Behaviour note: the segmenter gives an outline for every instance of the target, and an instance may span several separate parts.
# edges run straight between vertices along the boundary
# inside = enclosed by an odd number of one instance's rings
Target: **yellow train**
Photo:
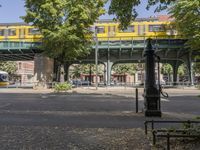
[[[128,28],[124,30],[120,30],[119,27],[119,23],[111,21],[107,21],[103,20],[105,21],[98,21],[93,25],[96,26],[97,32],[97,36],[99,40],[111,40],[130,40],[131,38],[140,39],[144,37],[161,37],[163,38],[169,36],[173,36],[174,38],[177,36],[177,32],[172,22],[166,21],[136,21],[132,23],[131,24]],[[0,24],[0,41],[4,40],[15,41],[22,41],[31,42],[40,41],[42,37],[39,31],[36,27],[23,23],[12,23],[8,24]]]
[[[34,27],[24,23],[9,23],[7,24],[0,24],[0,41],[6,40],[13,41],[22,41],[31,42],[40,41],[40,40],[42,37],[38,29]]]

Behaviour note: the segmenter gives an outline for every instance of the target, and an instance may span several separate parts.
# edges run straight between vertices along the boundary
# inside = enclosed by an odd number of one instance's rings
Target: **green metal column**
[[[173,85],[177,85],[178,69],[180,65],[178,62],[178,60],[176,60],[170,65],[172,65],[173,71]]]
[[[192,53],[191,51],[188,55],[188,59],[187,64],[188,71],[190,84],[192,86],[194,86],[194,77],[193,68],[192,57]]]
[[[109,59],[107,62],[104,62],[106,69],[106,82],[107,86],[110,86],[111,84],[111,70],[113,65],[113,61],[112,63]]]

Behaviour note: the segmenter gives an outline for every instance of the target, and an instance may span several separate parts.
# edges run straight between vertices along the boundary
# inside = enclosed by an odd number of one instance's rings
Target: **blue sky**
[[[0,23],[8,23],[19,22],[23,22],[23,20],[18,17],[25,15],[24,0],[0,0],[0,4],[3,6],[0,9]],[[137,6],[137,10],[139,14],[138,18],[139,17],[140,18],[154,16],[158,15],[158,14],[157,12],[155,15],[154,10],[153,6],[148,12],[145,8],[147,3],[147,0],[142,0],[143,4],[141,4],[138,8]],[[107,14],[105,15],[100,17],[100,19],[111,19],[114,17]],[[109,4],[108,3],[105,7],[107,10],[109,6]],[[166,14],[166,12],[164,11],[160,13],[159,14]]]

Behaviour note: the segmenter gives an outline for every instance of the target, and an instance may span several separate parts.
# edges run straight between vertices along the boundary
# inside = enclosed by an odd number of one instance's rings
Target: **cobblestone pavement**
[[[120,129],[98,128],[78,128],[54,126],[55,127],[41,126],[27,126],[29,127],[23,126],[1,126],[0,129],[1,138],[0,141],[1,145],[1,149],[10,150],[71,150],[75,150],[79,149],[82,150],[86,150],[90,149],[93,150],[112,149],[121,150],[134,149],[138,150],[145,149],[150,149],[149,144],[147,140],[141,140],[141,138],[145,137],[144,132],[140,129]]]
[[[162,99],[163,118],[145,118],[141,112],[136,115],[135,110],[134,89],[128,88],[111,88],[105,89],[101,88],[97,91],[93,88],[79,88],[67,93],[54,93],[50,90],[12,89],[0,89],[0,146],[1,144],[0,150],[83,150],[138,150],[163,149],[163,147],[152,147],[149,139],[144,134],[144,121],[153,119],[172,120],[192,119],[200,114],[200,100],[197,96],[200,92],[195,89],[166,89],[170,96],[170,99]],[[142,89],[139,90],[140,98],[140,111],[142,111],[143,106]],[[179,146],[173,145],[178,149],[183,150],[179,143]]]

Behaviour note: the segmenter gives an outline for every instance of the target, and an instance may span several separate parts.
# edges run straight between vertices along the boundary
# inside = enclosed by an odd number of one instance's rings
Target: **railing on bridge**
[[[184,45],[185,41],[185,39],[181,36],[136,36],[117,36],[113,37],[98,37],[98,44],[100,49],[109,48],[144,48],[145,44],[145,40],[148,38],[152,38],[153,40],[152,45],[160,48],[165,47],[176,48]],[[26,38],[15,38],[17,39],[12,38],[12,39],[1,40],[0,43],[0,50],[5,49],[25,49],[38,48],[38,46],[40,46],[42,42],[42,39],[38,38],[32,38],[34,39]]]

